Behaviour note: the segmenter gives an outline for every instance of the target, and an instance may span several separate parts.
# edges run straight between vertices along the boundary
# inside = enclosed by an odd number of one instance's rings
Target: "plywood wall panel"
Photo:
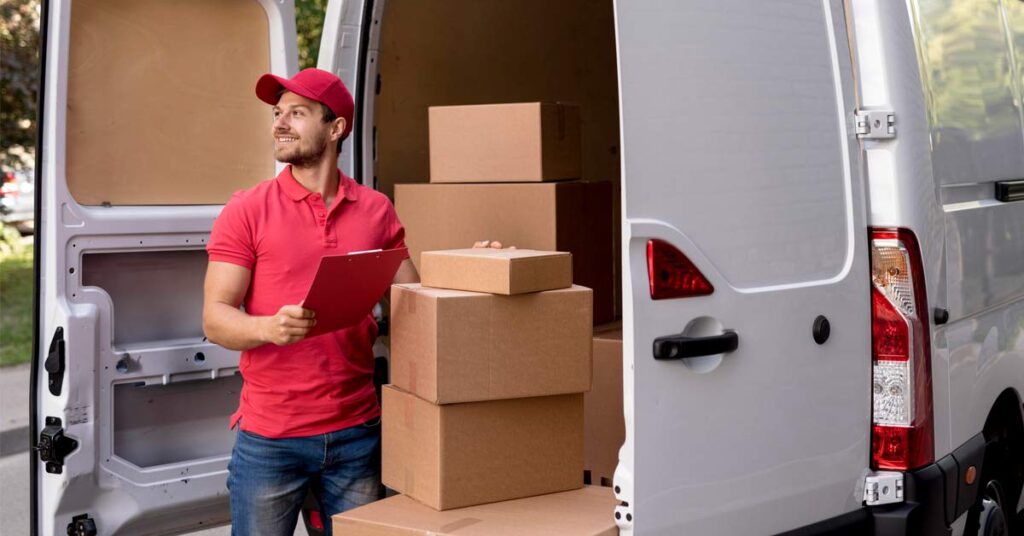
[[[74,199],[84,205],[224,204],[233,192],[273,176],[271,111],[255,97],[253,88],[259,75],[269,70],[269,38],[267,14],[255,0],[75,0],[72,12],[67,112],[67,184]]]
[[[381,91],[375,108],[378,143],[377,177],[380,189],[391,196],[395,182],[426,182],[429,177],[427,114],[428,106],[509,102],[554,101],[572,102],[582,105],[583,143],[583,179],[618,181],[618,103],[613,14],[611,0],[523,0],[514,2],[499,0],[388,0],[383,23],[380,58]]]

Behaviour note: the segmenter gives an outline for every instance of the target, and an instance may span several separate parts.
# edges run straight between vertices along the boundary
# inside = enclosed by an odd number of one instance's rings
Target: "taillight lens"
[[[872,467],[876,469],[905,470],[917,468],[932,462],[934,445],[930,354],[924,277],[919,246],[912,232],[905,229],[872,229],[871,237],[873,400]]]
[[[650,239],[647,245],[648,272],[651,298],[655,300],[661,299],[699,296],[712,294],[714,290],[713,286],[687,257],[674,246],[667,242],[657,239]]]

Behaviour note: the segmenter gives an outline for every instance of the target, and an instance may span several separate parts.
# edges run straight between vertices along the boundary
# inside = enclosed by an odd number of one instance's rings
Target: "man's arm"
[[[416,268],[411,259],[406,259],[401,264],[393,279],[392,284],[415,283],[420,282],[420,277]]]
[[[241,311],[239,307],[248,289],[252,272],[244,267],[225,262],[211,261],[208,265],[204,286],[203,328],[208,340],[223,347],[234,350],[247,350],[268,343],[284,345],[301,340],[315,323],[313,312],[296,305],[285,305],[274,316],[254,316]]]

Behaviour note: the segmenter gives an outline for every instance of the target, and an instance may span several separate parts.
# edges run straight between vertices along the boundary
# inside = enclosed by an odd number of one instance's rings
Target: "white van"
[[[620,506],[611,512],[623,534],[1021,534],[1024,476],[1024,3],[1013,0],[795,0],[766,2],[709,0],[444,0],[330,0],[318,65],[339,74],[354,92],[358,113],[340,165],[348,174],[389,194],[395,182],[426,181],[426,106],[437,104],[562,100],[583,106],[584,177],[621,185],[621,237],[594,237],[620,243],[626,434],[613,484]],[[273,176],[269,109],[252,95],[259,73],[293,74],[297,66],[292,0],[54,0],[45,3],[42,108],[36,244],[38,277],[31,430],[38,447],[32,466],[32,524],[36,534],[163,534],[228,523],[226,467],[234,438],[227,425],[239,392],[238,355],[204,341],[200,317],[209,228],[230,193]]]

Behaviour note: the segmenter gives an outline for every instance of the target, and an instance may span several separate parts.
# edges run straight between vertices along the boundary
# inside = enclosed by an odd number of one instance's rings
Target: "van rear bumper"
[[[904,503],[883,506],[865,507],[810,525],[782,533],[778,536],[906,536],[930,535],[941,536],[950,533],[945,521],[943,498],[944,493],[941,472],[935,465],[905,475],[904,483],[907,499]]]
[[[846,536],[863,535],[886,536],[947,535],[951,533],[950,525],[970,508],[977,501],[979,484],[966,485],[961,477],[970,466],[974,466],[980,475],[986,444],[983,435],[979,433],[950,454],[932,464],[917,470],[905,473],[904,482],[905,502],[886,506],[865,507],[824,521],[783,533],[779,536]]]

